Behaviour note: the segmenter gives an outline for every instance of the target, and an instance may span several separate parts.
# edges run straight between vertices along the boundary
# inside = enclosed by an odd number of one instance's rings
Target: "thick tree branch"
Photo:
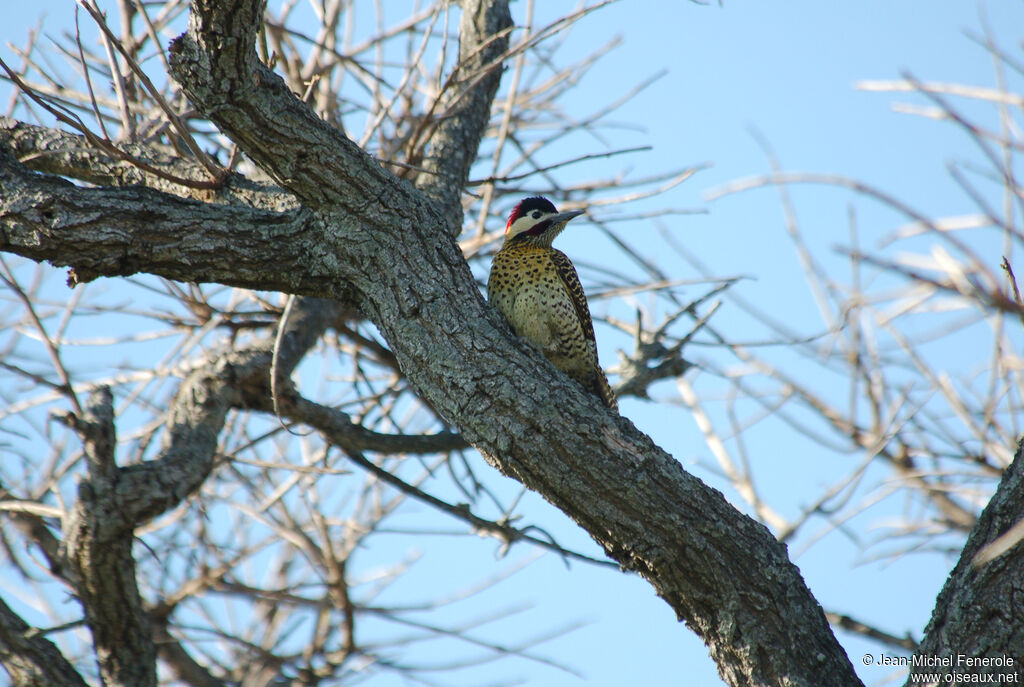
[[[5,117],[0,117],[0,144],[9,146],[26,167],[34,171],[76,179],[92,184],[114,186],[143,185],[162,191],[208,202],[238,203],[253,207],[281,212],[295,209],[296,203],[292,196],[276,185],[255,181],[240,174],[229,174],[217,192],[204,191],[178,186],[164,178],[148,174],[124,159],[112,157],[91,147],[84,136],[61,130],[29,124]],[[134,157],[167,171],[169,175],[197,182],[209,181],[209,172],[194,159],[182,157],[169,147],[125,142],[118,144]]]
[[[137,523],[147,520],[175,506],[200,486],[214,465],[217,443],[227,412],[234,408],[273,412],[268,378],[274,338],[268,337],[246,348],[214,354],[181,384],[175,401],[169,410],[170,438],[166,447],[154,460],[121,468],[117,485],[126,517]],[[465,440],[453,433],[418,436],[393,435],[374,432],[353,423],[343,414],[332,411],[331,416],[331,440],[346,450],[421,453],[455,450],[465,446]],[[306,299],[304,308],[297,310],[289,322],[283,337],[279,360],[282,373],[287,376],[332,323],[341,316],[344,307],[334,300]],[[306,421],[318,411],[312,410],[316,405],[287,393],[281,408],[288,418],[293,411],[295,421]]]
[[[321,279],[304,280],[297,275],[310,276],[310,264],[317,252],[310,244],[320,232],[315,230],[308,214],[300,210],[282,213],[237,206],[214,205],[186,199],[144,187],[105,188],[81,188],[61,179],[30,172],[0,143],[0,250],[72,268],[72,282],[86,282],[100,276],[126,276],[142,271],[181,281],[216,282],[266,289],[269,282],[279,282],[272,289],[313,292],[324,288]],[[267,271],[267,264],[274,264],[280,269]]]
[[[452,94],[445,115],[430,140],[430,148],[422,166],[428,173],[417,178],[417,187],[439,202],[442,216],[448,219],[448,231],[454,238],[462,229],[461,195],[490,118],[492,102],[500,84],[502,65],[500,61],[509,44],[508,34],[512,21],[507,2],[492,2],[485,0],[465,0],[462,4],[459,38],[459,62],[449,87]]]
[[[104,387],[91,396],[81,417],[68,414],[62,419],[74,428],[84,439],[87,475],[79,484],[78,499],[70,517],[64,524],[65,554],[74,575],[76,593],[84,608],[104,684],[111,686],[156,687],[156,654],[148,613],[144,610],[138,588],[132,551],[134,522],[119,485],[120,470],[115,463],[114,450],[116,444],[111,391]]]
[[[86,687],[86,683],[72,666],[52,643],[40,634],[38,634],[0,599],[0,662],[10,675],[12,687]]]
[[[1021,659],[1024,655],[1024,628],[1019,621],[1024,597],[1024,547],[1019,542],[1001,555],[985,563],[975,564],[975,558],[979,552],[1024,519],[1024,442],[1018,444],[1013,462],[1006,469],[994,495],[979,517],[958,561],[938,597],[932,615],[917,653],[922,656],[958,656],[998,658],[1008,656],[1016,660],[1012,669],[1002,665],[972,666],[969,672],[973,675],[997,675],[1021,671]],[[935,672],[934,668],[918,665],[911,674]]]
[[[859,683],[818,606],[783,547],[765,529],[731,507],[720,494],[695,479],[625,419],[615,417],[512,333],[484,301],[452,236],[451,190],[431,197],[396,179],[340,132],[315,116],[256,56],[253,48],[263,4],[257,0],[198,0],[193,3],[188,33],[171,44],[172,71],[198,108],[249,156],[302,202],[304,210],[288,215],[276,233],[248,229],[272,218],[235,209],[234,233],[208,228],[203,204],[188,205],[191,232],[175,231],[174,217],[153,216],[140,198],[166,209],[172,202],[162,195],[131,189],[85,192],[56,179],[26,178],[9,156],[3,160],[2,248],[40,259],[62,260],[57,244],[76,232],[52,213],[47,198],[60,198],[59,209],[72,214],[76,203],[92,204],[92,215],[68,215],[114,237],[107,256],[92,257],[87,276],[145,270],[178,279],[207,281],[339,298],[351,297],[383,333],[403,371],[430,404],[456,425],[495,467],[537,491],[576,520],[624,567],[638,571],[708,644],[724,678],[731,684],[847,685]],[[118,493],[140,496],[138,505],[123,502],[131,518],[147,518],[179,502],[209,475],[216,439],[232,401],[257,397],[237,388],[240,360],[227,356],[184,382],[172,412],[170,444],[158,460],[119,471]],[[151,249],[145,225],[120,225],[139,212],[148,224],[162,220],[175,242],[173,254]],[[505,8],[502,2],[479,4],[477,17]],[[267,361],[250,362],[265,378]],[[7,202],[7,188],[16,190],[17,204]],[[484,46],[491,36],[465,41]],[[452,117],[473,115],[456,107]],[[461,161],[443,174],[457,174]],[[450,123],[452,136],[463,123]]]
[[[172,44],[172,70],[196,105],[245,151],[314,211],[325,214],[325,243],[336,254],[340,277],[353,283],[362,309],[381,330],[410,380],[496,467],[538,491],[582,525],[622,565],[640,572],[707,643],[727,682],[734,685],[763,684],[818,685],[824,677],[833,685],[860,684],[817,604],[784,549],[765,528],[735,511],[720,495],[691,476],[625,419],[614,417],[508,331],[483,300],[434,203],[394,179],[339,132],[317,118],[256,59],[253,47],[261,4],[255,0],[215,2],[195,2],[188,34]]]
[[[329,211],[341,236],[374,228],[376,224],[429,217],[431,227],[445,224],[435,205],[390,173],[340,131],[321,119],[295,94],[290,91],[283,80],[258,60],[254,47],[261,20],[262,5],[257,2],[220,2],[216,0],[201,0],[193,5],[188,32],[170,43],[171,71],[191,100],[212,114],[219,127],[266,172],[297,194],[310,209]]]
[[[270,341],[256,347],[214,356],[182,382],[175,400],[169,409],[166,423],[170,436],[166,447],[154,460],[126,467],[121,470],[117,487],[124,504],[125,516],[136,523],[143,522],[177,505],[200,486],[214,467],[218,440],[227,414],[231,409],[246,407],[250,397],[269,398]],[[285,334],[282,350],[283,369],[290,370],[317,341],[340,309],[340,305],[330,301],[314,301],[301,317],[293,318]]]

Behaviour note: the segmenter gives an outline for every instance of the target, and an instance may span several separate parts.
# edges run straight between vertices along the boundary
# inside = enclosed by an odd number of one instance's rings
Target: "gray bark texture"
[[[138,504],[150,500],[146,491],[151,479],[139,485],[140,491],[121,483],[122,470],[114,463],[115,438],[113,400],[110,389],[102,388],[91,396],[81,416],[68,416],[67,421],[75,425],[86,444],[87,476],[79,485],[77,506],[65,525],[66,558],[77,581],[76,592],[85,610],[86,621],[91,629],[102,680],[105,684],[149,686],[156,685],[156,651],[148,616],[143,609],[135,574],[135,562],[132,555],[133,531],[138,519],[134,511]]]
[[[356,308],[380,329],[402,371],[426,400],[461,432],[423,437],[389,437],[362,430],[339,413],[283,393],[281,415],[316,427],[354,457],[360,450],[441,451],[470,443],[497,469],[536,491],[582,526],[623,569],[638,572],[708,646],[724,680],[731,685],[861,685],[787,550],[766,528],[734,509],[721,494],[690,475],[627,419],[615,415],[516,337],[485,302],[453,237],[462,224],[461,191],[489,118],[511,22],[506,1],[468,0],[463,3],[458,81],[415,184],[398,179],[338,130],[317,117],[255,54],[262,4],[257,0],[194,0],[187,32],[170,45],[172,72],[195,106],[289,194],[235,177],[215,197],[186,199],[142,182],[115,161],[89,158],[19,162],[17,152],[62,135],[5,119],[0,128],[0,250],[71,268],[72,281],[145,272],[181,281],[218,283],[303,296],[283,337],[280,363],[286,376],[330,324]],[[157,637],[161,657],[182,674],[202,671],[162,630],[167,609],[143,609],[135,582],[131,549],[133,529],[192,494],[215,467],[216,442],[230,407],[272,411],[269,389],[270,343],[217,357],[183,383],[173,410],[169,443],[155,460],[139,465],[115,466],[109,396],[99,391],[81,416],[67,416],[87,445],[89,473],[65,532],[65,550],[48,552],[50,565],[69,581],[85,611],[106,685],[154,685]],[[17,684],[82,684],[61,660],[48,659],[53,645],[31,634],[0,606],[0,654]],[[963,613],[934,620],[927,640],[960,647],[973,629]],[[38,172],[57,171],[59,163],[92,168],[96,188],[82,188]],[[995,531],[1009,521],[1007,515],[981,521]],[[1014,586],[993,593],[1020,593],[1019,559]],[[993,564],[970,580],[1000,571]],[[943,591],[951,613],[959,603]]]
[[[911,676],[951,672],[993,676],[998,681],[1002,675],[1024,673],[1024,627],[1020,622],[1024,609],[1024,548],[1019,541],[1003,554],[983,563],[979,553],[1024,520],[1024,441],[1018,445],[1013,462],[1005,471],[996,492],[979,518],[962,552],[959,560],[939,595],[917,656],[951,657],[952,665],[947,668],[921,665],[912,668]],[[997,662],[963,667],[960,657],[999,659],[1008,657],[1015,662],[1012,668]],[[920,684],[907,679],[907,685]]]
[[[0,661],[6,669],[13,684],[19,687],[45,687],[52,686],[85,687],[86,683],[78,674],[74,668],[61,654],[55,645],[44,637],[40,636],[31,628],[0,599]]]

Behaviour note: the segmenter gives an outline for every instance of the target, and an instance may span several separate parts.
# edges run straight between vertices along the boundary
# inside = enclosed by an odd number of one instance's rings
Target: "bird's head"
[[[545,197],[527,197],[516,205],[510,214],[505,233],[505,242],[520,241],[528,241],[539,245],[550,246],[555,237],[564,229],[568,221],[582,214],[584,210],[577,210],[559,213],[552,202]]]

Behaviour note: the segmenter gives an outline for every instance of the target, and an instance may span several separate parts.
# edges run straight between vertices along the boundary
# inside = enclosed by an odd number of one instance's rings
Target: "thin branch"
[[[890,647],[895,647],[912,652],[916,652],[920,645],[908,634],[903,637],[891,634],[866,624],[847,615],[827,611],[826,616],[832,625],[851,633],[868,638]]]

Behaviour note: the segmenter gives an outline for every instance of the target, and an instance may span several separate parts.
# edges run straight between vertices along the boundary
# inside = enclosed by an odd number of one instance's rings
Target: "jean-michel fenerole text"
[[[976,668],[987,667],[1015,667],[1020,663],[1011,656],[977,657],[964,654],[936,655],[915,655],[910,657],[881,654],[877,657],[876,666],[934,667]]]

